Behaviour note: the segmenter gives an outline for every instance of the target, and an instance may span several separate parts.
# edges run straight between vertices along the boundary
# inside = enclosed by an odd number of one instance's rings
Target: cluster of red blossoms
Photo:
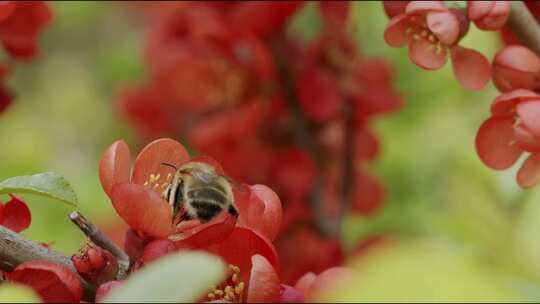
[[[489,167],[496,170],[503,170],[512,166],[523,154],[527,155],[517,174],[517,182],[520,187],[527,188],[537,185],[540,180],[540,66],[540,57],[522,44],[506,27],[502,29],[503,40],[507,45],[497,53],[493,60],[492,78],[496,88],[502,93],[493,102],[491,106],[491,115],[481,126],[478,131],[476,141],[476,148],[481,160]],[[526,1],[527,7],[536,20],[540,20],[540,5],[535,1]]]
[[[0,4],[0,40],[9,58],[6,57],[0,65],[0,113],[4,111],[13,99],[13,94],[6,87],[4,83],[7,77],[14,67],[14,60],[21,61],[28,61],[34,58],[38,53],[37,40],[40,33],[50,22],[52,18],[51,12],[47,3],[43,1],[3,1]]]
[[[163,184],[169,184],[165,176],[174,174],[175,170],[161,164],[166,163],[178,166],[190,162],[204,162],[212,166],[218,174],[226,174],[218,163],[210,157],[199,157],[190,159],[184,147],[173,139],[158,139],[145,147],[136,158],[130,171],[130,152],[124,141],[117,141],[106,150],[100,162],[100,180],[116,211],[129,226],[123,250],[130,256],[130,267],[126,271],[128,275],[168,253],[185,250],[203,250],[221,257],[229,266],[228,276],[220,285],[209,288],[207,293],[201,296],[201,301],[253,302],[301,302],[312,297],[336,280],[343,279],[350,275],[350,269],[337,267],[328,269],[318,275],[312,272],[305,274],[294,287],[283,284],[280,275],[280,260],[272,242],[278,233],[282,216],[281,203],[277,195],[264,185],[241,185],[234,189],[235,205],[238,210],[238,217],[224,213],[205,224],[196,219],[173,222],[172,208],[164,198]],[[97,303],[109,292],[122,282],[118,277],[119,263],[111,253],[90,242],[71,258],[76,271],[62,265],[42,260],[26,261],[5,276],[10,281],[25,284],[31,287],[47,302],[57,302],[61,301],[78,302],[83,298],[82,281],[98,289],[94,299]],[[12,195],[12,200],[0,209],[1,224],[18,232],[29,224],[30,213],[24,203]]]
[[[479,128],[476,139],[476,147],[479,157],[488,167],[498,170],[503,170],[512,166],[522,154],[529,154],[517,174],[517,182],[523,189],[536,185],[540,179],[540,57],[524,46],[506,26],[511,8],[508,1],[469,1],[466,8],[448,8],[443,1],[384,1],[384,7],[387,14],[391,19],[384,33],[385,39],[390,46],[395,47],[409,45],[409,56],[414,63],[427,70],[438,69],[444,65],[448,53],[450,53],[456,78],[465,87],[472,89],[480,89],[491,79],[502,94],[493,101],[491,108],[491,116]],[[479,52],[458,46],[459,42],[467,32],[471,21],[482,31],[501,31],[503,39],[508,45],[497,53],[491,65]],[[540,7],[536,1],[527,1],[527,6],[532,14],[538,21],[540,17]]]
[[[361,53],[346,27],[350,4],[343,1],[311,3],[317,5],[324,25],[318,37],[309,42],[286,31],[287,24],[306,3],[297,1],[234,2],[202,2],[164,3],[140,7],[146,22],[145,58],[150,78],[143,84],[126,88],[122,91],[118,105],[145,140],[166,136],[184,140],[194,150],[218,160],[229,175],[239,181],[264,184],[275,190],[283,202],[283,218],[276,244],[283,265],[281,278],[290,285],[307,271],[319,272],[343,262],[344,254],[341,243],[336,239],[323,238],[313,227],[312,193],[318,192],[329,218],[336,211],[343,182],[340,171],[347,142],[354,141],[352,192],[348,210],[369,216],[380,208],[385,192],[378,179],[368,173],[368,163],[377,156],[379,149],[378,139],[370,127],[373,118],[379,114],[394,111],[401,107],[402,101],[392,87],[392,67],[383,59],[366,57]],[[346,138],[347,128],[354,128],[354,139]]]

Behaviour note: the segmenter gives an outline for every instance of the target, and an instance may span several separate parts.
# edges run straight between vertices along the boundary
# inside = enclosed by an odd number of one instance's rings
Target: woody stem
[[[523,44],[540,56],[540,27],[534,16],[531,13],[523,2],[524,1],[509,1],[511,6],[511,12],[508,20],[507,25]],[[539,5],[536,2],[535,5]]]
[[[62,254],[25,238],[19,234],[7,228],[0,226],[0,270],[8,272],[13,271],[18,265],[28,261],[39,260],[43,260],[65,266],[74,273],[78,274],[70,258]],[[84,278],[79,277],[82,283],[84,293],[83,295],[84,299],[89,301],[93,300],[95,293],[95,288],[83,279]]]
[[[78,211],[75,211],[70,214],[70,218],[73,223],[96,245],[110,252],[117,259],[118,265],[117,279],[120,280],[124,279],[127,275],[130,264],[129,256],[120,248],[104,233],[100,229],[87,219]]]

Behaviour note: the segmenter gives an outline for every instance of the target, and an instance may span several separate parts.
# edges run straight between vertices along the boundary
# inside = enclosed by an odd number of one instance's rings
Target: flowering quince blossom
[[[526,188],[533,186],[539,181],[540,175],[540,127],[540,95],[526,89],[519,89],[502,94],[495,99],[491,107],[491,116],[479,128],[476,139],[476,147],[479,157],[488,167],[498,170],[504,170],[513,165],[524,151],[531,154],[523,164],[517,175],[517,182],[521,187]]]
[[[506,23],[510,14],[510,5],[508,1],[469,1],[467,6],[468,10],[468,15],[471,21],[473,21],[478,28],[482,30],[491,31],[496,31],[501,29]]]
[[[10,194],[11,199],[7,203],[3,204],[0,200],[0,225],[10,229],[16,232],[20,232],[28,228],[31,222],[31,214],[29,209],[25,202],[20,198],[12,194]]]
[[[29,61],[38,55],[37,39],[42,30],[49,24],[52,18],[52,14],[47,3],[43,1],[3,1],[0,4],[0,41],[10,57],[16,60],[23,61]],[[14,97],[12,93],[3,84],[13,67],[13,63],[0,63],[0,113],[6,109],[11,103]]]
[[[190,160],[184,147],[179,143],[170,139],[158,139],[145,147],[134,162],[133,172],[130,179],[129,166],[129,151],[124,141],[117,141],[106,150],[100,164],[100,177],[104,190],[111,198],[113,205],[118,213],[131,227],[126,238],[126,250],[139,267],[153,261],[166,254],[177,250],[196,249],[206,250],[221,257],[230,265],[228,278],[219,286],[210,289],[206,300],[217,300],[258,302],[276,300],[280,293],[279,266],[277,254],[271,242],[277,234],[281,220],[281,203],[276,194],[264,185],[244,186],[244,190],[235,192],[235,201],[239,214],[238,219],[222,219],[216,222],[211,221],[207,224],[198,223],[193,220],[180,223],[181,228],[172,227],[172,209],[162,197],[164,187],[160,177],[170,173],[168,167],[160,164],[166,163],[178,166],[189,161],[203,161],[212,165],[222,175],[223,171],[216,161],[207,157],[199,157]],[[103,264],[102,259],[93,263],[91,249],[84,254],[87,258],[74,257],[81,265],[79,272],[87,267],[92,269],[94,264]],[[148,181],[143,176],[149,176]]]
[[[435,70],[441,68],[446,63],[449,53],[451,58],[454,74],[461,85],[469,89],[478,90],[485,86],[490,77],[490,65],[486,58],[477,51],[459,46],[458,43],[468,30],[469,22],[465,12],[461,10],[450,9],[441,1],[410,1],[403,11],[403,6],[391,5],[392,10],[386,9],[393,15],[384,32],[384,39],[391,47],[400,47],[408,45],[410,58],[416,65],[427,70]],[[400,14],[396,14],[398,10],[402,10]]]
[[[524,188],[532,187],[538,183],[540,176],[540,136],[540,81],[540,58],[530,50],[522,46],[507,46],[497,53],[493,62],[493,79],[496,86],[503,93],[494,100],[491,107],[491,116],[481,126],[477,133],[476,144],[477,151],[480,158],[488,167],[498,170],[504,170],[513,165],[524,152],[531,153],[517,173],[517,183]]]

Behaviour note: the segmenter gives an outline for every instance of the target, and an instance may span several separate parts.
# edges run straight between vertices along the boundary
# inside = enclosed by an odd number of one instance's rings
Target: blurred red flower
[[[12,194],[10,194],[11,199],[7,203],[3,204],[0,200],[0,225],[10,229],[16,232],[20,232],[28,228],[31,222],[31,214],[29,209],[24,201],[20,198]]]
[[[485,86],[490,77],[490,65],[486,58],[475,50],[460,47],[458,43],[467,31],[469,23],[463,11],[450,9],[441,1],[411,1],[407,5],[403,13],[393,16],[385,30],[384,39],[391,47],[399,47],[408,45],[409,51],[409,56],[414,63],[425,70],[435,70],[441,68],[446,62],[449,53],[452,60],[454,75],[461,85],[469,89],[478,90]]]

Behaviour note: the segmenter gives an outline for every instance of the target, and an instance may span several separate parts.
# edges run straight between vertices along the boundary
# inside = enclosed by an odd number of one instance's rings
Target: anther
[[[143,184],[145,187],[149,185],[149,182],[147,181],[146,180],[144,184]]]
[[[420,35],[416,34],[413,34],[413,38],[416,40],[420,40],[421,36],[420,38]]]
[[[213,293],[209,293],[207,296],[208,298],[212,300],[213,299],[215,298],[215,294]]]
[[[232,276],[231,280],[233,281],[231,282],[236,282],[238,278],[237,272],[236,274],[235,272]]]

